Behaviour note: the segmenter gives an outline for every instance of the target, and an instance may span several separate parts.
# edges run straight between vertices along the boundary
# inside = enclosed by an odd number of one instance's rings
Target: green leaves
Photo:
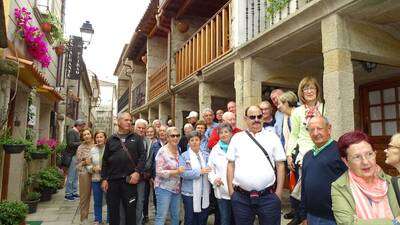
[[[266,6],[267,4],[266,10],[266,14],[269,19],[273,19],[272,18],[277,15],[275,14],[277,13],[285,7],[287,6],[290,1],[291,0],[265,0]]]
[[[22,202],[14,202],[4,201],[0,203],[0,224],[5,225],[18,225],[25,220],[26,216],[28,212],[28,208],[27,205]]]

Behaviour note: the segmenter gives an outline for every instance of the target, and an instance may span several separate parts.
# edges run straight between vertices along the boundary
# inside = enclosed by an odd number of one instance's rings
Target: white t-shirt
[[[227,155],[227,160],[235,162],[235,167],[233,183],[234,185],[239,186],[243,189],[249,191],[255,190],[260,191],[274,184],[276,179],[274,171],[264,153],[244,131],[242,131],[233,136],[229,145]],[[267,152],[274,167],[276,161],[285,161],[286,159],[285,153],[279,138],[275,133],[263,130],[254,135],[250,132],[255,138],[264,148]]]

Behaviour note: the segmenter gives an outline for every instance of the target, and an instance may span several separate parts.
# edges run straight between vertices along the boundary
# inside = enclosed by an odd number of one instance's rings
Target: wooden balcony
[[[194,34],[192,36],[181,48],[175,55],[176,59],[176,73],[177,71],[176,84],[191,76],[204,67],[215,61],[226,53],[231,49],[230,40],[230,31],[231,29],[230,16],[231,3],[229,2],[224,6]]]
[[[163,92],[167,90],[167,80],[168,78],[167,65],[165,62],[156,72],[150,75],[149,80],[150,87],[149,88],[149,100],[151,100],[155,98],[161,94]]]

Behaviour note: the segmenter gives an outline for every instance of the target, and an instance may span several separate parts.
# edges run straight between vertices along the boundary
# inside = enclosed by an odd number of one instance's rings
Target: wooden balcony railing
[[[213,62],[231,49],[230,42],[230,31],[231,29],[230,16],[231,3],[229,2],[223,7],[194,34],[192,36],[181,48],[175,55],[176,59],[176,70],[177,74],[176,81],[178,83],[192,75],[205,66]]]
[[[168,77],[167,69],[167,65],[165,62],[157,71],[150,75],[149,80],[150,87],[149,88],[149,100],[152,100],[166,90],[167,90],[167,75]]]

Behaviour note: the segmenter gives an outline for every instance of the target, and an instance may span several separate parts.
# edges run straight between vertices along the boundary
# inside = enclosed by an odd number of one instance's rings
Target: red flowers
[[[30,55],[35,59],[40,62],[43,67],[48,67],[52,59],[48,53],[47,43],[44,40],[44,34],[40,31],[38,27],[32,26],[28,23],[32,20],[31,13],[24,8],[20,8],[22,9],[16,8],[14,14],[17,21],[17,31],[22,39],[24,40],[27,46],[27,49]]]

